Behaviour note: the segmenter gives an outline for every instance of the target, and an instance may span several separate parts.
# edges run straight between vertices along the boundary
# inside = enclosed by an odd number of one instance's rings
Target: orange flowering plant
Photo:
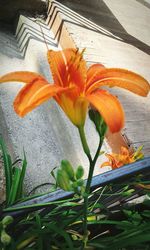
[[[124,69],[116,68],[107,68],[100,64],[95,64],[87,68],[85,60],[83,58],[83,51],[80,53],[78,49],[69,48],[61,51],[55,51],[49,50],[47,55],[54,82],[53,84],[49,83],[45,78],[37,73],[25,71],[9,73],[0,77],[0,83],[16,81],[14,82],[22,82],[25,84],[16,97],[14,103],[14,108],[17,114],[22,117],[44,102],[51,98],[55,100],[62,109],[73,124],[78,128],[83,148],[83,149],[89,160],[89,173],[83,195],[84,201],[83,227],[84,237],[84,244],[85,246],[88,238],[87,218],[88,212],[88,200],[93,172],[103,142],[107,127],[113,133],[120,131],[124,125],[124,114],[123,109],[117,97],[114,96],[110,93],[102,88],[103,86],[123,88],[141,96],[147,96],[150,90],[150,86],[146,79],[135,73]],[[90,118],[94,123],[99,136],[99,144],[94,156],[91,155],[84,131],[84,126],[88,109],[91,105],[93,108],[89,111]],[[64,187],[66,183],[68,189],[71,188],[70,183],[76,184],[78,178],[74,176],[72,169],[68,162],[66,164],[64,173],[64,162],[63,162],[61,171],[58,171],[57,180],[61,187]],[[83,177],[83,170],[80,169],[78,176]],[[126,157],[123,151],[123,162]],[[132,157],[128,155],[127,157],[130,161]]]
[[[125,165],[128,164],[132,163],[136,161],[144,158],[144,154],[142,152],[142,146],[138,148],[135,152],[131,152],[134,150],[126,149],[128,148],[122,146],[119,154],[113,153],[109,154],[107,153],[105,154],[108,159],[109,160],[105,162],[100,166],[102,167],[109,166],[113,169],[115,169]]]

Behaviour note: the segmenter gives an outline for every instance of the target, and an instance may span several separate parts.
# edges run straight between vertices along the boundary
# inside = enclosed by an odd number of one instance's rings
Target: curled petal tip
[[[99,111],[109,128],[112,133],[114,133],[118,132],[123,128],[124,124],[124,114],[123,109],[120,103],[116,97],[112,95],[108,92],[104,90],[98,90],[93,93],[87,96],[88,101]]]
[[[96,89],[100,88],[101,86],[118,87],[126,89],[138,95],[143,96],[147,96],[150,90],[150,85],[148,81],[140,75],[131,71],[125,69],[117,68],[103,68],[97,76],[95,81],[89,87],[87,90],[88,93],[90,93]]]

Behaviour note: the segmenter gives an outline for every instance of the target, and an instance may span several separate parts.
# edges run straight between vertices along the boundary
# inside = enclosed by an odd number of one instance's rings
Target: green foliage
[[[13,217],[9,216],[5,216],[0,222],[0,242],[4,245],[2,246],[6,246],[10,244],[11,240],[11,236],[6,232],[8,225],[10,225],[13,221]]]
[[[84,183],[83,178],[82,180],[84,174],[84,170],[82,166],[78,166],[76,170],[76,172],[74,169],[71,164],[68,160],[62,160],[61,163],[60,167],[57,171],[56,178],[56,182],[57,186],[66,191],[72,191],[78,195],[82,194],[84,190]]]
[[[1,232],[1,241],[4,246],[5,246],[9,245],[11,241],[11,237],[7,234],[5,230],[3,229]]]
[[[8,153],[5,144],[1,138],[0,140],[0,147],[2,151],[2,156],[4,167],[5,176],[6,182],[6,205],[8,206],[12,205],[22,198],[23,196],[23,185],[26,169],[27,163],[25,153],[24,154],[24,158],[22,162],[22,166],[20,167],[19,167],[15,165],[19,162],[12,163],[12,161],[11,157]]]
[[[74,181],[75,179],[75,175],[74,170],[72,166],[68,160],[62,160],[61,162],[61,166],[62,170],[64,170],[68,176],[70,180]]]
[[[145,185],[149,185],[150,181],[143,179],[143,175],[136,176],[131,180],[125,182],[112,184],[106,186],[98,189],[91,192],[88,198],[87,216],[88,232],[88,239],[85,246],[85,237],[83,229],[84,211],[84,201],[83,197],[84,191],[84,183],[83,179],[84,171],[82,166],[78,166],[75,171],[71,164],[66,160],[62,161],[55,177],[57,181],[58,186],[68,191],[73,190],[77,195],[73,197],[65,200],[60,200],[47,203],[33,204],[23,207],[11,207],[12,204],[21,198],[26,201],[29,197],[23,199],[22,193],[24,177],[27,163],[24,154],[24,159],[22,163],[22,169],[17,168],[16,164],[12,164],[11,158],[9,155],[3,142],[1,140],[1,145],[3,154],[5,173],[7,177],[6,189],[9,188],[6,207],[2,209],[2,215],[0,223],[0,249],[7,250],[47,250],[52,249],[69,250],[95,250],[99,249],[108,250],[149,250],[150,242],[150,193],[148,189],[139,187],[139,183]],[[21,209],[23,210],[33,208],[36,210],[28,214],[24,213],[24,216],[18,216],[15,220],[10,216],[11,212],[16,212]],[[128,203],[128,200],[132,200],[134,196],[138,194],[138,190],[145,196],[145,200],[138,204],[132,203]],[[4,216],[6,213],[10,215]]]
[[[58,169],[57,173],[57,177],[56,178],[58,187],[59,187],[64,190],[67,191],[71,191],[72,189],[70,182],[69,176],[68,176],[67,172],[64,172],[66,171],[62,169]]]
[[[92,192],[89,200],[88,215],[87,213],[89,238],[86,247],[82,248],[83,242],[83,233],[82,229],[83,211],[83,200],[74,198],[51,203],[52,207],[43,215],[40,210],[27,216],[26,215],[15,222],[12,228],[7,226],[7,230],[6,234],[12,239],[7,243],[7,238],[4,237],[3,246],[5,245],[5,250],[16,250],[20,249],[40,250],[59,249],[63,250],[72,249],[76,250],[83,249],[90,249],[97,250],[95,249],[113,250],[111,249],[120,250],[137,250],[149,249],[150,239],[149,235],[150,227],[150,220],[149,222],[150,214],[150,204],[144,206],[145,202],[142,203],[143,209],[141,209],[141,204],[137,206],[129,204],[125,201],[134,195],[129,192],[126,198],[123,193],[131,189],[132,186],[129,181],[128,183],[123,183],[119,185],[109,185]],[[120,200],[120,206],[116,205],[116,200]],[[2,220],[6,222],[10,219],[6,217]],[[143,190],[144,194],[148,192]],[[43,208],[47,206],[44,203]],[[109,206],[107,205],[109,198]]]
[[[1,222],[3,226],[3,228],[5,228],[10,224],[13,222],[13,217],[8,215],[9,216],[6,216],[3,218]]]

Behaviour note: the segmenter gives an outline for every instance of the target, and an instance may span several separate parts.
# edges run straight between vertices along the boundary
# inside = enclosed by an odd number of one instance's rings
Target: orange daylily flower
[[[144,78],[137,74],[124,69],[110,68],[106,68],[100,64],[96,64],[87,69],[85,60],[83,58],[83,53],[79,53],[78,49],[70,49],[72,48],[59,51],[48,50],[48,59],[54,80],[54,84],[50,84],[43,76],[32,72],[13,72],[0,77],[0,83],[14,81],[24,82],[25,86],[21,89],[14,102],[14,108],[18,115],[22,117],[42,103],[53,97],[69,118],[73,124],[78,127],[84,125],[89,104],[91,104],[100,112],[111,132],[117,132],[124,126],[124,113],[121,105],[117,98],[105,90],[99,88],[105,85],[111,87],[117,86],[128,90],[142,96],[146,96],[150,89],[150,85]]]
[[[122,146],[120,152],[120,154],[114,154],[116,153],[109,154],[105,154],[108,159],[108,161],[103,163],[100,167],[111,166],[112,169],[115,169],[125,165],[128,164],[132,163],[143,158],[144,158],[144,156],[142,152],[142,148],[143,148],[142,146],[137,149],[134,153],[130,151],[130,150],[125,147]]]

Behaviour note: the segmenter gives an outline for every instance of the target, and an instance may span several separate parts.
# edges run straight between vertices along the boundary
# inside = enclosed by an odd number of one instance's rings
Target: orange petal
[[[18,82],[22,82],[27,83],[27,84],[32,82],[38,79],[39,80],[43,80],[48,83],[45,79],[45,78],[38,74],[33,72],[24,71],[21,71],[17,72],[12,72],[5,75],[1,77],[0,78],[0,83],[9,82],[15,81]]]
[[[42,80],[36,79],[34,81],[23,87],[15,99],[14,104],[14,108],[17,114],[22,117],[39,105],[47,100],[59,92],[63,89],[59,87],[54,85],[51,85]]]
[[[101,168],[108,166],[111,166],[111,163],[109,162],[105,162],[101,164],[100,167]]]
[[[120,154],[124,156],[129,157],[130,156],[130,152],[129,149],[125,148],[127,147],[121,146]]]
[[[109,161],[108,162],[104,162],[101,166],[101,167],[110,166],[111,166],[112,169],[116,169],[116,168],[120,167],[119,164],[119,163],[116,158],[115,155],[116,154],[111,153],[113,154],[109,154],[107,153],[105,154]]]
[[[104,119],[110,130],[113,133],[120,131],[124,125],[124,113],[122,107],[120,103],[116,97],[112,95],[108,92],[104,90],[98,90],[93,93],[87,96],[86,97],[91,104],[98,110]]]
[[[66,94],[64,91],[63,93],[56,96],[56,100],[68,117],[72,123],[76,126],[83,126],[85,122],[87,110],[88,108],[88,104],[89,104],[87,100],[83,97],[79,97],[74,100],[73,100],[67,92],[69,91],[66,91]],[[59,95],[59,99],[58,97]]]
[[[65,87],[65,86],[69,86],[72,84],[74,84],[81,88],[83,88],[86,80],[86,63],[82,57],[82,53],[79,53],[77,49],[73,49],[69,48],[71,49],[67,49],[60,51],[55,51],[49,50],[48,53],[48,62],[49,62],[53,77],[55,84]]]
[[[139,95],[143,96],[147,96],[150,90],[150,86],[147,80],[145,79],[141,76],[135,73],[124,69],[110,68],[108,69],[104,69],[100,72],[99,77],[97,76],[97,81],[91,85],[87,91],[87,93],[91,93],[94,90],[102,86],[106,85],[110,87],[120,87],[128,90]]]
[[[99,80],[99,76],[102,70],[105,68],[104,65],[100,64],[95,64],[91,66],[90,66],[87,72],[87,87],[88,87],[98,80]]]

